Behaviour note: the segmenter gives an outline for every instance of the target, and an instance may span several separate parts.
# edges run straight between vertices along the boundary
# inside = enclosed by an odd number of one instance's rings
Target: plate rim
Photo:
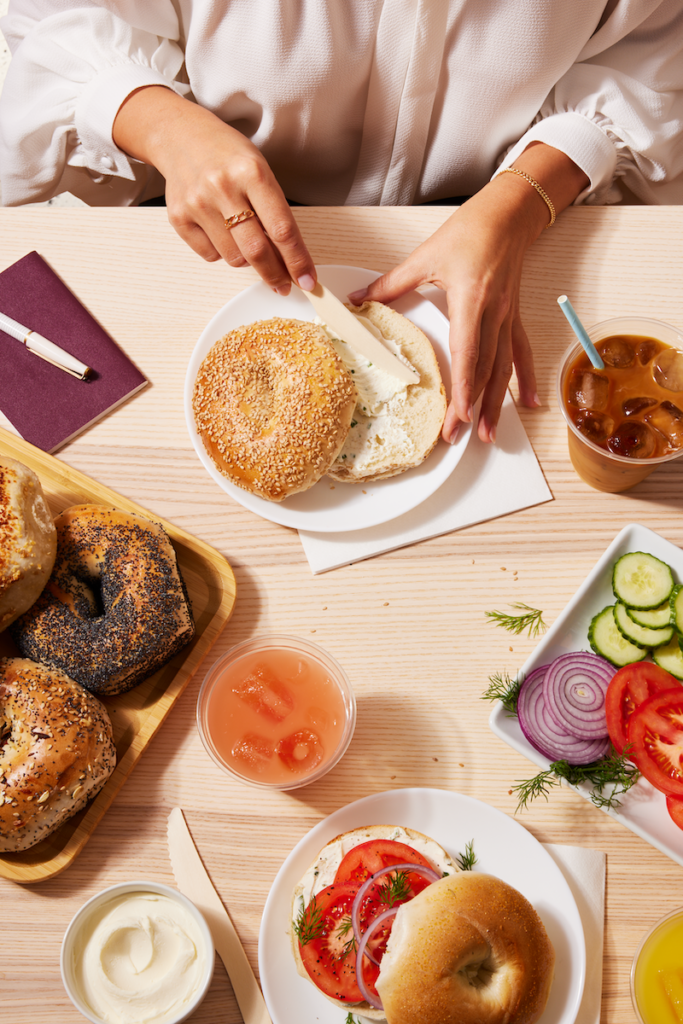
[[[660,534],[643,524],[632,522],[622,528],[605,550],[574,594],[564,607],[551,627],[516,674],[527,674],[543,661],[539,660],[572,618],[576,607],[597,582],[617,553],[632,536],[641,537],[645,546],[635,548],[631,545],[628,550],[647,550],[647,543],[658,545],[673,549],[679,560],[683,558],[683,551]],[[522,734],[516,717],[508,714],[499,701],[491,712],[489,718],[489,727],[497,737],[542,769],[548,768],[549,760],[533,748]],[[683,843],[680,851],[661,840],[618,808],[604,808],[596,808],[616,820],[622,825],[676,862],[683,866]],[[594,788],[588,783],[574,785],[562,780],[565,784],[589,802]],[[661,796],[642,776],[634,788],[641,793],[650,791],[650,798]],[[677,573],[683,578],[683,561]],[[622,809],[627,802],[628,795],[622,801]]]
[[[234,501],[260,517],[283,526],[315,534],[354,532],[379,526],[411,511],[432,496],[450,477],[463,457],[472,434],[472,423],[463,424],[455,444],[442,455],[442,460],[453,459],[453,452],[457,453],[457,457],[446,473],[415,502],[411,502],[381,511],[374,515],[367,515],[361,522],[327,525],[324,521],[324,512],[313,512],[324,522],[311,524],[305,521],[308,512],[288,508],[282,503],[268,502],[233,484],[217,470],[196,431],[192,409],[192,393],[198,367],[192,368],[199,358],[197,352],[205,347],[203,340],[232,304],[254,292],[258,293],[268,286],[258,280],[237,293],[214,314],[202,330],[192,350],[186,369],[183,387],[183,407],[187,431],[194,451],[204,469],[218,486]],[[418,299],[420,308],[428,309],[430,316],[436,314],[435,319],[447,332],[450,322],[432,301],[414,289],[388,305],[392,306],[411,298]],[[322,264],[316,264],[317,270],[324,272],[356,272],[368,276],[371,282],[382,275],[377,271],[349,264]],[[410,474],[421,469],[429,459],[431,453],[421,465],[400,475],[401,479],[410,479]],[[371,482],[370,487],[385,486],[391,484],[390,480]]]
[[[466,794],[437,787],[406,787],[368,795],[344,805],[325,817],[304,834],[285,858],[274,879],[264,906],[259,930],[258,951],[259,973],[264,996],[274,1024],[287,1024],[277,1014],[277,1005],[270,988],[263,935],[266,930],[281,922],[269,920],[275,912],[274,905],[280,897],[280,889],[298,858],[303,857],[306,847],[310,845],[320,849],[324,843],[340,834],[336,822],[345,815],[359,813],[359,819],[356,825],[345,824],[344,830],[378,822],[372,812],[373,806],[388,801],[404,801],[429,794],[438,801],[461,802],[471,805],[487,815],[504,819],[507,826],[524,834],[525,838],[540,854],[565,890],[569,905],[575,915],[575,926],[566,925],[577,944],[579,954],[578,979],[575,983],[576,991],[572,996],[573,1001],[563,1014],[561,1024],[575,1021],[580,1009],[585,985],[587,959],[585,937],[579,909],[568,882],[550,854],[528,829],[509,815],[485,801]],[[293,971],[298,976],[289,947],[289,939],[286,935],[282,940]],[[364,811],[371,816],[364,820]],[[310,862],[308,858],[301,875]],[[432,836],[440,843],[439,835]],[[329,838],[323,838],[329,832]]]

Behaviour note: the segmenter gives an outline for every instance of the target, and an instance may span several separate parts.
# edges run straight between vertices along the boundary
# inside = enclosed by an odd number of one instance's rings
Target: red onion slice
[[[546,665],[533,670],[523,683],[518,696],[517,709],[519,723],[523,733],[532,746],[551,761],[566,760],[573,765],[588,764],[606,755],[610,748],[609,739],[587,740],[574,735],[558,722],[550,712],[544,697],[544,681],[550,665]]]
[[[367,951],[366,947],[369,940],[374,933],[384,922],[398,913],[399,907],[394,907],[385,911],[376,918],[372,922],[364,934],[358,947],[356,962],[356,978],[358,986],[365,1000],[372,1006],[377,1009],[383,1010],[383,1005],[379,997],[372,994],[365,983],[363,976],[363,956],[365,955],[374,960]]]
[[[609,684],[615,673],[614,666],[598,655],[588,652],[572,652],[558,657],[548,667],[543,684],[543,695],[548,708],[559,724],[577,738],[589,740],[604,739],[607,735],[605,707],[605,695]]]
[[[434,870],[424,866],[410,863],[399,863],[382,868],[369,877],[360,887],[354,899],[351,914],[352,927],[358,946],[360,946],[362,939],[360,927],[360,908],[364,897],[375,881],[389,873],[401,870],[413,872],[419,874],[433,882],[439,880],[441,876]],[[379,962],[369,950],[364,954],[375,964],[379,966]]]

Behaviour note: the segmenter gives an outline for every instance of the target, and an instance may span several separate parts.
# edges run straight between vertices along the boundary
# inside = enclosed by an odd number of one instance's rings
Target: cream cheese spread
[[[116,897],[95,909],[85,923],[74,945],[74,974],[81,990],[81,996],[94,1013],[110,1024],[161,1024],[189,1006],[201,986],[206,966],[204,943],[197,922],[183,905],[163,895],[150,892],[135,892]]]
[[[337,462],[351,462],[360,469],[372,464],[376,449],[383,449],[386,444],[407,459],[412,455],[415,446],[407,432],[401,427],[399,419],[408,396],[407,385],[392,375],[376,367],[364,356],[355,350],[318,317],[315,322],[323,328],[348,372],[352,375],[358,394],[358,400],[347,437]],[[407,366],[412,366],[401,352],[399,346],[393,339],[385,337],[366,317],[354,314],[360,323],[374,335]]]

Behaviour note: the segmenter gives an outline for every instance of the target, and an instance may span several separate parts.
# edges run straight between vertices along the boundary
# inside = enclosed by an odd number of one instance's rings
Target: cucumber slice
[[[625,606],[628,616],[636,623],[643,626],[655,629],[664,627],[670,624],[672,620],[671,615],[671,608],[670,601],[666,601],[657,608],[648,610],[636,609]]]
[[[617,628],[625,639],[639,646],[654,648],[668,644],[672,640],[674,633],[674,626],[670,625],[660,629],[654,629],[639,625],[629,617],[626,607],[618,601],[614,607],[614,617]]]
[[[683,585],[677,585],[672,592],[670,599],[670,608],[671,620],[676,630],[679,634],[683,634]]]
[[[677,635],[667,646],[657,648],[653,653],[653,658],[656,664],[679,680],[683,680],[683,655]]]
[[[605,608],[594,617],[589,625],[588,640],[593,651],[619,667],[642,660],[647,656],[648,650],[625,639],[619,631],[614,618],[614,606],[610,605]]]
[[[656,608],[669,598],[674,587],[674,581],[671,568],[653,555],[643,552],[630,552],[618,559],[614,565],[612,584],[615,596],[624,604],[634,609],[651,609]]]

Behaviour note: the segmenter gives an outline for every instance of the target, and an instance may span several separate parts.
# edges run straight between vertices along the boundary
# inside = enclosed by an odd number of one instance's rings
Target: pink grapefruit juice
[[[243,778],[265,785],[288,786],[318,771],[338,749],[345,731],[346,709],[339,685],[324,665],[310,654],[286,648],[268,647],[248,652],[223,667],[213,684],[204,716],[204,724],[217,755],[230,769]]]

